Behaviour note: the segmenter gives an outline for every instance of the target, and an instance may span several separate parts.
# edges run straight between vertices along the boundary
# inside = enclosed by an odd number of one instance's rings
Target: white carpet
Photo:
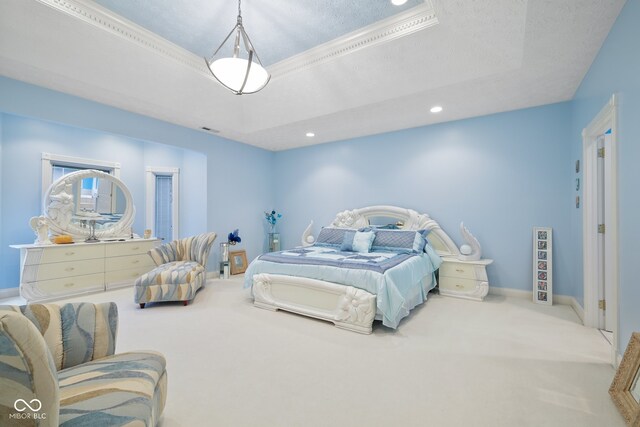
[[[240,276],[228,281],[210,280],[206,288],[200,291],[192,304],[154,304],[142,310],[134,303],[132,288],[74,298],[69,301],[118,302],[120,321],[117,352],[139,349],[158,350],[166,355],[169,384],[167,405],[160,426],[505,426],[624,426],[623,422],[607,392],[615,372],[609,364],[610,348],[598,330],[583,327],[569,306],[540,306],[524,299],[490,296],[481,303],[434,295],[403,322],[395,333],[375,322],[373,335],[362,335],[335,328],[331,324],[282,312],[271,312],[255,308],[242,288]]]

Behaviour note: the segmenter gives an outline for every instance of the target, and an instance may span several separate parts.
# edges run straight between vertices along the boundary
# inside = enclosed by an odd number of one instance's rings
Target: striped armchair
[[[73,425],[82,426],[107,425],[111,426],[132,425],[155,426],[164,408],[166,396],[167,377],[164,356],[155,352],[128,352],[114,355],[118,316],[116,304],[69,303],[61,306],[50,304],[32,304],[24,306],[0,306],[0,425],[43,426]]]
[[[182,301],[185,306],[194,298],[196,293],[206,282],[206,266],[210,250],[217,235],[212,232],[170,242],[153,249],[148,252],[156,264],[156,268],[138,278],[135,283],[135,301],[143,309],[148,302]]]

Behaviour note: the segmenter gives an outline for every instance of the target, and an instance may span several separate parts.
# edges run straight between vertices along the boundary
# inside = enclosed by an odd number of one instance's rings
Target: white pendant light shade
[[[209,65],[210,70],[216,79],[223,85],[232,91],[238,94],[243,93],[254,93],[262,89],[266,85],[270,78],[269,74],[258,62],[249,62],[247,59],[228,57],[218,59]]]
[[[206,63],[213,76],[225,87],[237,95],[254,93],[264,88],[270,79],[270,75],[263,66],[243,26],[240,7],[240,1],[238,1],[238,10],[237,23],[214,53],[211,58],[205,58]],[[234,40],[230,37],[235,34]]]

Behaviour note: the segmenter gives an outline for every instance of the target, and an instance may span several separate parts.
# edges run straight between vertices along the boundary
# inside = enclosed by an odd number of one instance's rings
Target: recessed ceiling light
[[[399,6],[405,4],[407,0],[391,0],[391,3],[396,6]]]
[[[315,133],[311,132],[307,132],[306,135],[307,137],[311,137],[310,138],[315,136]]]
[[[430,109],[431,114],[432,113],[438,113],[442,111],[444,109],[440,106],[435,106]]]

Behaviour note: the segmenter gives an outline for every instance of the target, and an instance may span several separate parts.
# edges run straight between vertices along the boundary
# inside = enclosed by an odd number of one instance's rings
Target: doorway
[[[179,232],[178,228],[179,220],[179,168],[151,167],[146,167],[147,176],[146,191],[146,228],[152,230],[152,234],[156,237],[168,242],[179,238]]]
[[[584,166],[583,181],[583,254],[584,302],[584,322],[586,326],[601,329],[612,345],[612,363],[615,367],[617,363],[618,321],[618,308],[617,293],[618,289],[617,220],[617,163],[616,118],[616,99],[615,94],[608,103],[583,131],[583,160]]]

